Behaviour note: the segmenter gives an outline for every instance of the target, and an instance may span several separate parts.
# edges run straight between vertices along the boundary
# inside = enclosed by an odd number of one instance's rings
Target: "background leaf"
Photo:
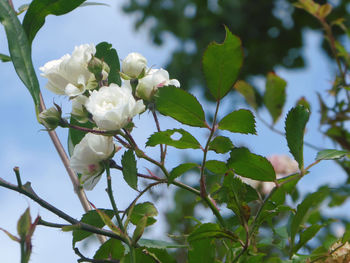
[[[194,168],[198,168],[198,164],[194,163],[184,163],[177,166],[178,167],[173,168],[168,179],[168,184],[170,184],[177,178],[186,172]]]
[[[198,240],[191,243],[192,250],[191,248],[188,253],[188,263],[211,263],[215,262],[215,239],[211,238],[207,238],[207,239]]]
[[[274,123],[277,121],[280,116],[281,116],[283,107],[286,99],[286,85],[287,85],[286,81],[281,78],[271,71],[267,76],[265,93],[264,96],[264,103],[271,115]]]
[[[130,220],[134,225],[138,225],[140,220],[145,216],[147,217],[147,221],[146,226],[148,226],[153,224],[157,221],[152,217],[154,217],[158,215],[158,212],[154,205],[150,202],[143,202],[145,203],[140,203],[134,206],[134,208],[133,208],[130,216]]]
[[[255,123],[254,115],[248,110],[243,109],[239,109],[241,110],[234,111],[225,116],[218,124],[218,128],[222,130],[227,130],[231,132],[238,133],[249,134],[247,133],[256,134]]]
[[[204,53],[202,62],[203,70],[208,88],[215,99],[219,100],[225,96],[232,88],[237,78],[243,62],[243,53],[241,45],[241,40],[236,36],[232,34],[225,25],[226,37],[223,43],[219,44],[214,42],[210,44]]]
[[[123,171],[122,170],[124,179],[127,182],[130,187],[136,190],[137,190],[137,180],[138,182],[137,173],[137,169],[136,160],[134,154],[132,150],[128,150],[123,154],[121,162],[122,163]]]
[[[285,123],[286,137],[289,149],[292,154],[299,165],[299,167],[302,171],[304,165],[303,158],[303,141],[305,128],[307,123],[309,119],[309,111],[305,107],[301,106],[296,107],[291,109],[288,114]]]
[[[110,69],[110,71],[108,75],[108,84],[114,83],[120,86],[121,84],[120,74],[119,73],[120,69],[120,65],[119,58],[117,52],[113,47],[112,49],[112,44],[110,44],[106,42],[100,42],[96,47],[96,52],[95,56],[100,59],[107,63]]]
[[[157,248],[161,249],[170,248],[180,248],[187,247],[186,245],[176,244],[177,243],[172,243],[165,241],[146,239],[140,239],[138,243],[141,247],[142,246],[150,248]]]
[[[240,80],[235,83],[234,88],[236,90],[244,97],[246,101],[250,106],[256,110],[258,107],[257,100],[254,88],[248,83],[244,81]]]
[[[329,160],[338,159],[343,157],[349,154],[349,151],[339,150],[331,149],[328,149],[317,152],[316,160]]]
[[[192,94],[188,93],[182,89],[170,86],[159,88],[156,98],[156,107],[159,112],[164,115],[169,116],[184,124],[197,127],[206,127],[205,115],[203,109],[201,105],[196,98]]]
[[[209,146],[209,150],[215,151],[217,153],[226,153],[228,152],[234,147],[232,142],[228,137],[222,136],[217,136],[210,142]]]
[[[5,29],[7,37],[9,50],[12,61],[17,74],[29,91],[32,97],[35,104],[37,113],[39,112],[40,98],[39,100],[40,89],[37,77],[34,70],[32,61],[31,56],[31,49],[26,35],[15,13],[9,5],[7,1],[1,0],[0,3],[0,21],[3,25]]]
[[[234,169],[234,172],[241,176],[261,181],[274,181],[276,178],[275,172],[270,162],[265,158],[259,155],[254,154],[250,152],[247,148],[234,148],[231,152],[230,157],[227,163],[228,167]]]
[[[83,215],[80,221],[99,228],[101,228],[106,225],[105,224],[96,210],[91,210]],[[78,242],[94,234],[83,230],[73,230],[73,247],[75,246],[76,242]],[[114,217],[114,213],[112,210],[100,209],[98,210],[102,211],[105,214],[110,218]]]
[[[147,143],[146,141],[146,146],[155,146],[159,144],[164,144],[175,147],[181,149],[186,149],[188,148],[197,149],[201,148],[199,143],[191,134],[186,131],[182,129],[171,129],[173,130],[168,130],[154,133],[149,137]],[[181,134],[181,137],[178,139],[173,139],[170,137],[177,133]]]
[[[77,0],[73,1],[69,0],[33,0],[30,5],[23,20],[23,27],[29,40],[30,46],[37,33],[44,24],[45,23],[45,19],[47,15],[52,14],[57,16],[62,15],[68,13],[76,8],[82,4],[86,0]]]

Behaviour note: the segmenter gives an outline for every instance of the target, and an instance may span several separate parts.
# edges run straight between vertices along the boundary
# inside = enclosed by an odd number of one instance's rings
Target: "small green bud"
[[[62,113],[60,108],[57,106],[59,108],[53,107],[52,107],[43,111],[39,114],[39,120],[41,124],[45,126],[49,131],[54,130],[58,125],[59,127],[62,121],[61,114]]]
[[[93,56],[89,62],[88,65],[88,70],[92,73],[93,73],[97,81],[99,81],[107,79],[110,69],[108,65],[103,61],[98,58]]]

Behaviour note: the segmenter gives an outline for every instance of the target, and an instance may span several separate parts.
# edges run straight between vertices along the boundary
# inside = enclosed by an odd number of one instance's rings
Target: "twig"
[[[80,252],[78,248],[74,248],[74,250],[75,254],[79,256],[81,258],[76,261],[79,262],[84,262],[101,263],[117,263],[121,262],[119,260],[105,259],[91,259],[86,257]]]
[[[13,168],[14,171],[16,176],[17,182],[19,188],[22,188],[22,182],[20,177],[19,166],[18,168],[17,166]]]
[[[165,165],[164,164],[166,153],[166,145],[160,144],[160,159],[161,164]],[[157,130],[159,132],[161,131],[159,121],[156,113],[154,109],[151,109],[154,120],[156,124]],[[165,148],[165,149],[163,148],[164,146]]]

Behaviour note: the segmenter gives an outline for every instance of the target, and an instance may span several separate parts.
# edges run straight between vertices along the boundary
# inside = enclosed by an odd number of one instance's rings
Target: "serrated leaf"
[[[15,13],[9,5],[8,1],[0,0],[0,21],[4,27],[6,32],[8,43],[9,50],[12,61],[17,74],[29,91],[33,99],[38,114],[39,108],[40,102],[39,95],[40,91],[39,84],[33,65],[31,55],[31,49],[26,35]]]
[[[22,214],[17,223],[17,230],[19,237],[23,240],[24,240],[29,232],[31,225],[31,219],[30,210],[28,207],[23,214]]]
[[[307,123],[309,119],[309,111],[305,107],[301,106],[296,107],[291,109],[288,114],[285,123],[286,137],[289,149],[292,154],[299,165],[300,170],[302,170],[304,166],[303,153],[303,143],[305,128]]]
[[[339,150],[331,149],[327,149],[318,152],[316,158],[316,160],[332,160],[341,158],[349,154],[349,151]]]
[[[248,83],[244,81],[240,80],[241,81],[237,81],[234,86],[235,90],[236,90],[244,97],[246,101],[252,108],[257,109],[258,107],[256,99],[255,91],[253,87]]]
[[[236,36],[232,34],[225,25],[226,37],[223,43],[219,44],[214,42],[209,45],[204,53],[202,62],[203,70],[207,85],[211,93],[216,100],[220,100],[222,98],[231,90],[234,84],[237,79],[239,73],[243,62],[243,53],[241,44],[241,40]]]
[[[110,69],[110,71],[108,75],[108,84],[114,83],[120,86],[121,85],[121,81],[119,73],[120,69],[119,57],[118,56],[117,52],[113,47],[112,49],[112,45],[106,42],[100,42],[96,47],[96,52],[95,56],[100,59],[107,63]]]
[[[221,229],[221,228],[218,224],[210,223],[204,223],[197,227],[189,236],[187,241],[191,243],[197,240],[211,238],[225,238],[232,239],[233,237]]]
[[[325,187],[317,191],[317,192],[310,194],[297,206],[297,210],[295,215],[294,216],[291,221],[290,231],[291,235],[291,242],[293,246],[295,238],[295,237],[301,227],[306,221],[308,218],[310,214],[310,209],[315,210],[319,204],[321,204],[323,200],[327,197],[329,193],[329,189]]]
[[[217,136],[210,142],[209,146],[209,150],[215,151],[217,153],[226,153],[230,151],[234,146],[232,142],[228,137],[222,136]]]
[[[188,253],[188,263],[211,263],[215,262],[215,251],[216,253],[215,244],[215,239],[211,238],[213,239],[205,239],[199,240],[192,242],[191,246],[192,248]]]
[[[220,161],[216,160],[208,160],[205,167],[210,171],[216,174],[224,174],[226,173],[228,169],[225,162]]]
[[[87,132],[75,129],[69,128],[68,135],[68,152],[70,156],[72,156],[74,149],[74,148],[83,138],[86,134]],[[70,124],[76,126],[85,127],[83,128],[93,129],[94,126],[93,125],[91,122],[81,123],[77,121],[74,117],[71,117],[70,120]]]
[[[125,248],[124,247],[121,241],[116,239],[109,239],[109,240],[102,244],[96,252],[93,258],[96,259],[108,259],[117,260],[121,259],[124,255]]]
[[[286,99],[286,85],[287,85],[286,81],[281,78],[274,73],[270,72],[267,76],[266,84],[266,88],[264,96],[264,103],[270,113],[273,120],[274,124],[282,114],[282,110]]]
[[[136,190],[137,190],[137,183],[138,179],[137,174],[137,167],[136,160],[134,154],[132,150],[128,150],[123,154],[121,162],[122,163],[123,171],[122,170],[124,179],[130,187]]]
[[[7,55],[3,54],[0,53],[0,60],[3,62],[7,62],[11,61],[11,57]]]
[[[81,5],[85,0],[77,0],[73,1],[69,0],[33,0],[30,5],[23,20],[23,27],[25,31],[28,38],[29,43],[31,44],[37,33],[44,24],[45,22],[46,16],[51,14],[57,16],[65,14],[73,10]]]
[[[234,169],[234,172],[243,177],[249,178],[260,181],[275,181],[276,177],[274,169],[269,161],[265,157],[251,153],[247,148],[234,148],[231,152],[230,157],[227,163],[228,167]]]
[[[157,221],[152,217],[154,217],[158,215],[158,212],[154,205],[150,202],[145,202],[143,203],[142,203],[135,205],[131,212],[130,219],[131,223],[135,224],[133,225],[138,225],[141,219],[145,216],[148,218],[146,222],[146,226],[148,226],[153,224]]]
[[[194,168],[198,168],[198,165],[195,163],[183,163],[172,169],[171,173],[170,171],[170,176],[168,178],[168,184],[170,184],[177,178],[186,172]]]
[[[99,215],[96,210],[91,210],[83,215],[80,221],[99,228],[101,228],[106,225],[105,224]],[[76,242],[78,242],[92,235],[92,233],[82,230],[73,230],[73,247],[75,246]],[[112,210],[108,210],[100,209],[100,211],[102,211],[110,218],[114,217],[114,213]]]
[[[168,130],[154,133],[149,137],[147,143],[146,141],[146,146],[150,146],[153,147],[159,144],[164,144],[175,147],[179,149],[186,149],[188,148],[197,149],[201,148],[199,143],[191,134],[186,131],[182,129],[171,129],[173,130]],[[182,136],[178,139],[173,139],[172,136],[175,136],[178,133]]]
[[[227,130],[231,132],[238,133],[248,134],[248,133],[252,134],[256,134],[255,123],[254,115],[248,110],[243,109],[239,109],[241,110],[234,111],[227,115],[219,122],[218,127],[219,129],[223,130]]]
[[[309,240],[313,238],[323,226],[324,225],[322,225],[314,224],[316,225],[312,225],[302,232],[301,231],[300,236],[298,244],[294,247],[293,248],[293,253],[295,253],[306,244]]]
[[[164,249],[167,248],[183,248],[188,246],[184,245],[183,245],[172,243],[165,241],[146,239],[140,239],[138,242],[139,245],[143,247],[154,248]]]
[[[188,93],[182,89],[170,86],[159,88],[156,98],[156,107],[159,112],[164,115],[169,116],[184,124],[196,127],[206,127],[205,115],[203,109],[201,105],[196,98],[192,94]]]

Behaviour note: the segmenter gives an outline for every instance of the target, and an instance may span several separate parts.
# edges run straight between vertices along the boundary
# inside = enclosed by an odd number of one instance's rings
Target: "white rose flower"
[[[91,44],[86,44],[84,45],[76,46],[72,54],[72,55],[67,54],[60,58],[60,59],[47,62],[43,67],[39,67],[42,72],[41,75],[49,80],[47,84],[46,83],[46,88],[57,94],[61,95],[76,96],[85,92],[87,84],[89,80],[94,79],[94,75],[88,70],[87,66],[92,56],[96,51],[95,46]]]
[[[111,158],[111,156],[115,150],[115,146],[113,142],[113,138],[111,137],[104,136],[91,133],[87,133],[81,141],[75,147],[70,162],[70,167],[77,173],[82,175],[80,179],[83,186],[86,190],[92,190],[99,180],[104,169],[100,163],[104,160]]]
[[[85,105],[87,110],[92,114],[92,118],[96,123],[98,127],[104,130],[117,130],[122,128],[126,126],[131,120],[134,116],[144,111],[145,107],[142,100],[136,101],[133,96],[131,88],[123,84],[121,88],[117,84],[113,84],[113,83],[108,86],[101,87],[98,91],[95,90],[91,93],[89,98]]]
[[[141,98],[145,100],[150,100],[155,93],[160,87],[167,86],[171,85],[176,87],[180,87],[180,84],[178,80],[174,79],[169,79],[169,73],[165,70],[161,68],[162,69],[150,69],[146,76],[140,79],[139,80],[136,90],[136,95]]]
[[[134,52],[129,54],[128,55],[122,62],[122,72],[128,76],[132,78],[136,78],[141,74],[143,70],[146,70],[147,65],[147,61],[145,57],[138,53]]]

